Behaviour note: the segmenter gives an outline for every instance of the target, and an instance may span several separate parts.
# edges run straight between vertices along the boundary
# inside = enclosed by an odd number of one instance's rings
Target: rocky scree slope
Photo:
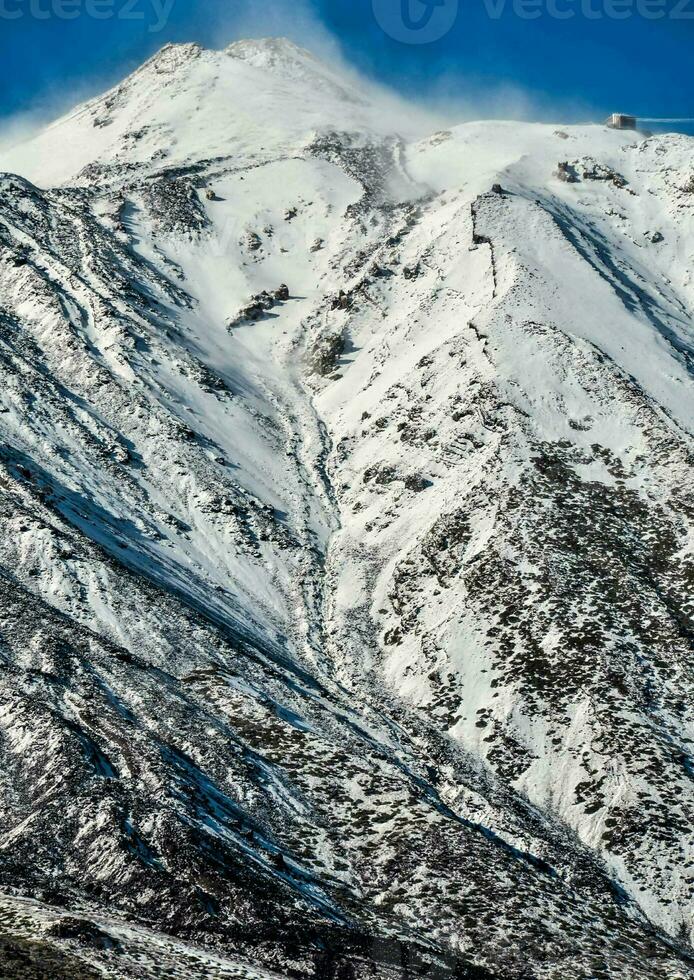
[[[123,83],[0,158],[0,491],[1,821],[2,946],[6,975],[326,977],[685,978],[692,972],[691,484],[694,147],[690,139],[498,123],[470,124],[415,140],[387,131],[380,103],[287,41],[239,43],[220,53],[189,45],[166,48]]]

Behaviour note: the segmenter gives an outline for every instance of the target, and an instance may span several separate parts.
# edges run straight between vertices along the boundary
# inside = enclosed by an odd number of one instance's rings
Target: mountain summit
[[[168,44],[128,78],[107,93],[79,107],[34,137],[0,157],[1,168],[18,171],[43,187],[85,181],[84,169],[96,166],[121,173],[132,164],[154,173],[164,165],[181,165],[218,157],[232,158],[241,166],[299,152],[316,132],[327,124],[347,131],[383,134],[385,124],[379,105],[375,106],[345,78],[325,67],[308,52],[283,39],[238,42],[222,51],[207,50],[196,44]]]
[[[694,141],[680,136],[650,137],[604,129],[482,121],[408,141],[373,96],[287,41],[242,41],[221,52],[169,45],[126,80],[0,157],[0,574],[1,736],[0,962],[6,976],[399,978],[684,980],[692,971],[692,592]]]

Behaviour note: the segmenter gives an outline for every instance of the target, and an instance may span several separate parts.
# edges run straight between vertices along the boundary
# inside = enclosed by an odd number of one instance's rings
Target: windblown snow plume
[[[0,156],[0,699],[0,972],[6,977],[399,978],[684,980],[692,975],[693,686],[694,142],[686,137],[503,123],[473,123],[413,141],[357,86],[286,40],[240,42],[218,53],[190,45],[167,47],[122,84]]]

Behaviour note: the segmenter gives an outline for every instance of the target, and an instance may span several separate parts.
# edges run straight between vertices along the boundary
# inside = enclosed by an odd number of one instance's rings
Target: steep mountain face
[[[642,138],[601,129],[482,123],[403,140],[378,101],[285,40],[242,42],[216,53],[191,45],[167,47],[120,86],[0,157],[0,657],[0,879],[4,976],[233,977],[686,978],[693,970],[692,529],[694,142],[682,136]]]

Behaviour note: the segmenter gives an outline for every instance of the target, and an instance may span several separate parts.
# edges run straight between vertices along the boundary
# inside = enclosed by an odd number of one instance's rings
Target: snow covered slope
[[[0,852],[1,961],[7,975],[260,977],[685,978],[693,962],[692,521],[694,142],[674,135],[648,139],[603,129],[478,122],[413,140],[396,131],[380,102],[287,41],[245,41],[217,53],[191,45],[167,47],[122,84],[0,157],[0,657]]]

